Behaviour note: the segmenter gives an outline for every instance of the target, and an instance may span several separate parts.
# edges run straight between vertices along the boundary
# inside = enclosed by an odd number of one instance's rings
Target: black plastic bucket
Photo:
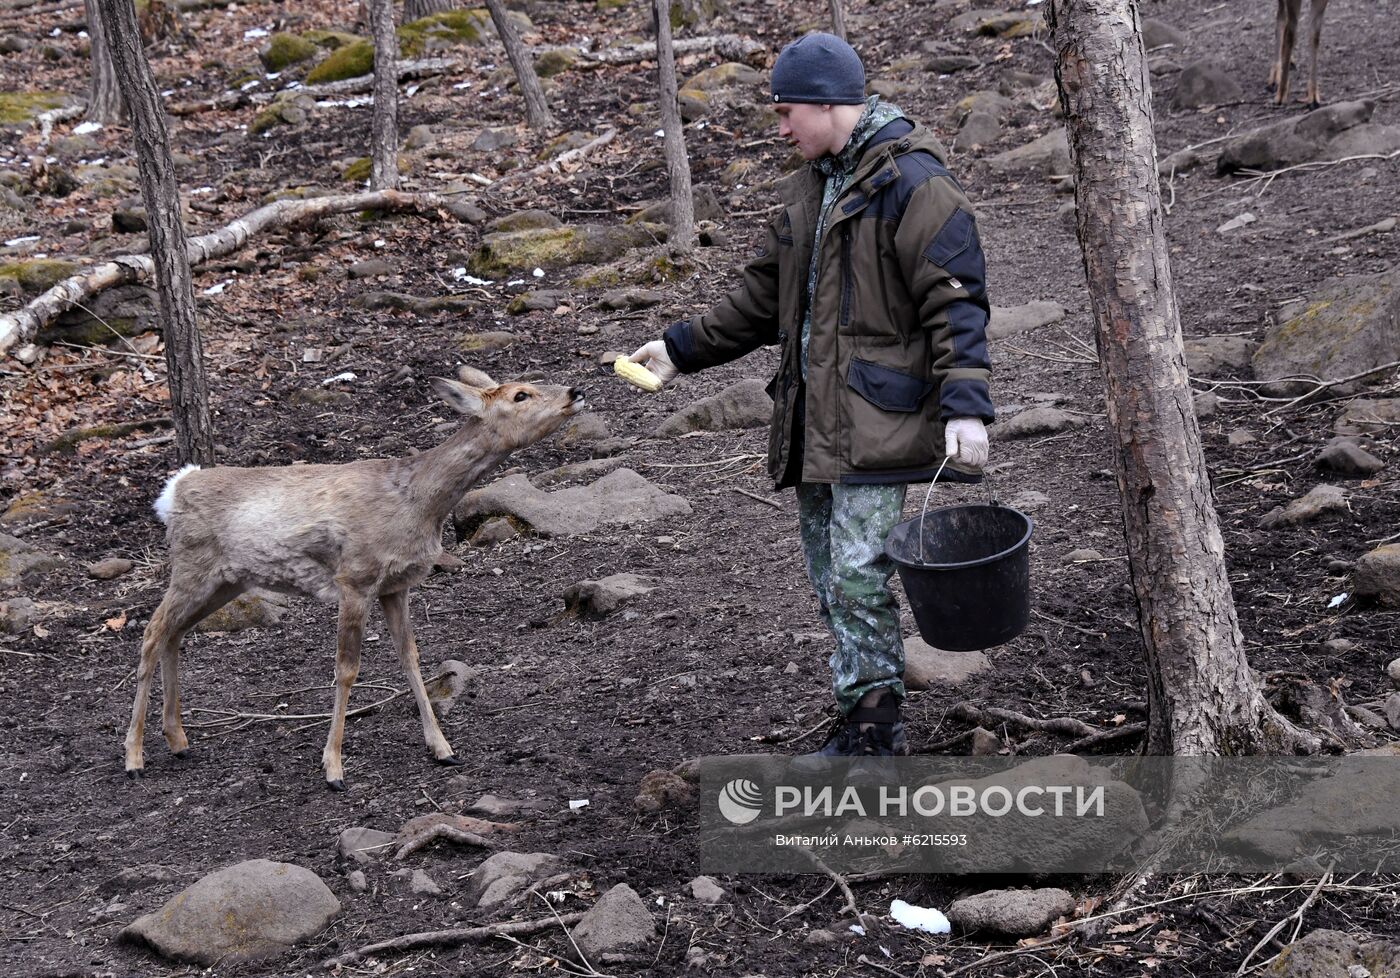
[[[1016,509],[994,503],[950,506],[927,512],[894,526],[886,540],[885,553],[895,562],[922,638],[936,648],[952,651],[982,650],[1007,642],[1024,630],[1030,614],[1029,545],[1034,522]]]

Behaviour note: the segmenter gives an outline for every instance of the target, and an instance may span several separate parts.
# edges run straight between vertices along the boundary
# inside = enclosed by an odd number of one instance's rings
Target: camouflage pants
[[[848,714],[866,692],[888,685],[902,699],[904,659],[898,602],[887,586],[895,567],[883,551],[885,537],[900,519],[906,489],[904,485],[834,485],[801,482],[797,488],[799,524],[808,575],[819,602],[822,617],[834,637],[836,647],[829,660],[836,702]]]

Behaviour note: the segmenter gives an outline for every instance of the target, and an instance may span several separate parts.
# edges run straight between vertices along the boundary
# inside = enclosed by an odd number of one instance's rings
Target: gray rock
[[[1217,412],[1219,404],[1219,399],[1217,395],[1211,392],[1198,394],[1193,397],[1193,411],[1198,419],[1204,420],[1213,417]]]
[[[1347,129],[1332,139],[1327,146],[1327,152],[1330,158],[1338,159],[1349,156],[1372,155],[1388,155],[1400,150],[1400,125],[1384,125],[1372,123],[1364,123]]]
[[[1277,508],[1261,519],[1260,528],[1269,529],[1298,525],[1313,521],[1329,514],[1349,513],[1348,493],[1340,487],[1323,484],[1315,487],[1304,496],[1290,502],[1286,508]]]
[[[1183,109],[1217,105],[1241,100],[1243,92],[1231,71],[1216,61],[1207,59],[1195,62],[1183,68],[1178,78],[1172,101],[1173,108]]]
[[[1050,503],[1050,499],[1047,494],[1038,490],[1022,490],[1011,497],[1009,501],[1010,506],[1024,513],[1033,513],[1042,509]]]
[[[1016,306],[991,306],[989,323],[987,329],[987,337],[994,339],[1015,335],[1059,322],[1065,318],[1067,310],[1057,302],[1039,300]]]
[[[1077,206],[1075,201],[1071,200],[1060,204],[1056,211],[1055,220],[1063,227],[1073,232],[1077,230]]]
[[[1000,174],[1032,173],[1044,176],[1072,173],[1070,162],[1067,138],[1064,128],[1058,128],[1020,147],[1000,153],[988,158],[987,163],[992,170]]]
[[[508,476],[486,487],[468,493],[455,510],[453,519],[458,538],[470,533],[484,520],[493,516],[507,515],[543,537],[565,537],[592,532],[599,527],[611,525],[631,526],[650,521],[691,515],[692,507],[685,499],[665,492],[633,470],[624,467],[608,474],[586,487],[571,487],[551,493],[536,489],[522,473]]]
[[[1243,168],[1266,170],[1328,158],[1333,140],[1346,130],[1369,121],[1377,103],[1365,100],[1330,104],[1304,115],[1293,116],[1238,136],[1223,143],[1216,160],[1217,172],[1223,176]]]
[[[1344,475],[1363,477],[1375,474],[1385,467],[1385,463],[1353,441],[1346,439],[1337,439],[1328,445],[1315,459],[1314,463],[1317,468],[1329,470]]]
[[[16,596],[0,602],[0,634],[21,634],[27,632],[36,618],[36,606],[30,598]],[[0,554],[0,562],[5,558]]]
[[[722,222],[726,216],[724,209],[713,190],[707,186],[700,186],[693,191],[694,220],[699,221],[704,220]],[[643,223],[666,224],[671,223],[671,205],[669,198],[649,203],[640,210],[627,218],[629,224]]]
[[[628,573],[619,573],[595,581],[587,580],[569,586],[563,593],[563,599],[568,612],[588,619],[601,619],[617,611],[637,598],[651,592],[657,585],[647,578]]]
[[[537,811],[543,808],[543,803],[536,800],[524,800],[502,797],[490,793],[482,795],[474,802],[467,806],[466,811],[496,819],[524,812]]]
[[[1097,550],[1086,548],[1072,550],[1066,557],[1066,561],[1072,564],[1081,561],[1100,561],[1104,559],[1102,554]]]
[[[954,126],[960,126],[970,114],[981,112],[999,122],[1005,121],[1014,113],[1015,101],[997,91],[981,90],[972,93],[957,102],[948,113],[948,121]]]
[[[436,898],[443,896],[443,889],[421,869],[415,869],[411,871],[409,885],[410,891],[416,895]]]
[[[611,437],[611,433],[601,415],[588,413],[573,419],[564,425],[557,437],[559,443],[565,447],[574,447],[602,441]]]
[[[773,403],[766,391],[766,383],[757,379],[746,379],[730,386],[718,394],[700,400],[668,417],[657,429],[657,434],[663,437],[676,437],[694,431],[716,431],[767,426],[772,420]]]
[[[995,117],[985,112],[975,111],[967,115],[957,133],[956,143],[959,147],[976,146],[989,146],[997,141],[1002,135],[1002,127]]]
[[[1019,413],[1008,420],[993,426],[988,430],[992,439],[1001,441],[1035,437],[1059,433],[1084,423],[1079,417],[1053,407],[1035,407]]]
[[[99,894],[106,897],[133,894],[157,884],[174,882],[180,878],[180,874],[171,867],[157,864],[144,864],[136,866],[124,868],[101,883],[98,888]]]
[[[1240,446],[1258,441],[1258,438],[1253,432],[1246,429],[1236,429],[1231,431],[1227,435],[1227,443],[1232,446]]]
[[[382,858],[392,853],[398,838],[397,834],[363,827],[351,827],[342,831],[338,838],[338,850],[341,857],[360,864],[366,864],[376,859]]]
[[[664,301],[664,295],[654,290],[639,288],[623,288],[607,292],[597,301],[600,307],[611,310],[628,310],[648,308]]]
[[[425,682],[425,688],[436,715],[440,718],[448,716],[463,696],[470,698],[475,695],[475,686],[482,669],[454,659],[447,659],[440,664],[436,673]]]
[[[1187,369],[1194,377],[1219,377],[1249,368],[1256,344],[1247,338],[1236,336],[1209,336],[1184,339],[1184,345]]]
[[[1002,742],[996,734],[978,725],[971,733],[970,746],[970,755],[975,756],[994,756],[999,754],[1002,748]]]
[[[147,213],[144,205],[128,201],[117,207],[111,215],[111,225],[113,230],[119,233],[144,233],[147,229]]]
[[[1254,373],[1260,381],[1281,381],[1285,377],[1301,375],[1332,379],[1356,374],[1400,359],[1400,266],[1387,272],[1374,275],[1351,276],[1323,287],[1297,306],[1289,305],[1281,313],[1282,323],[1267,330],[1264,339],[1253,355]],[[1301,394],[1313,389],[1307,382],[1282,382],[1276,385],[1280,394]],[[1379,382],[1385,375],[1378,374],[1369,382]]]
[[[1400,607],[1400,544],[1387,544],[1376,548],[1357,560],[1353,573],[1353,589],[1358,596],[1373,597],[1386,607]]]
[[[472,224],[479,224],[487,220],[488,214],[473,202],[454,197],[446,202],[445,209],[461,222]]]
[[[607,954],[635,952],[647,946],[655,937],[655,926],[649,910],[635,891],[625,883],[619,883],[604,894],[572,930],[572,937],[579,950],[591,961],[597,961]]]
[[[410,129],[405,141],[405,149],[414,150],[425,148],[431,145],[436,141],[431,126],[424,124],[414,126]]]
[[[933,648],[920,637],[910,636],[903,639],[905,662],[904,682],[907,689],[916,691],[957,685],[976,675],[990,670],[992,666],[987,656],[982,651],[964,652],[952,652]]]
[[[348,268],[349,278],[356,279],[370,278],[395,274],[396,269],[393,265],[383,259],[373,258],[354,263]]]
[[[566,465],[532,476],[531,481],[536,487],[544,489],[571,483],[588,483],[622,467],[622,458],[599,458]]]
[[[1374,399],[1353,399],[1334,424],[1333,430],[1336,434],[1344,436],[1373,435],[1388,437],[1400,422],[1400,398],[1378,398]]]
[[[85,570],[91,577],[101,580],[111,580],[128,573],[134,566],[133,562],[125,558],[117,557],[109,557],[93,563],[86,565]]]
[[[1392,730],[1400,731],[1400,692],[1391,692],[1383,703],[1383,711],[1386,722]]]
[[[121,931],[117,938],[144,945],[167,958],[207,966],[219,965],[225,967],[275,956],[320,932],[340,911],[340,902],[315,873],[295,865],[257,858],[211,873],[179,893],[158,911],[139,919]]]
[[[1337,930],[1317,929],[1283,948],[1267,971],[1272,978],[1380,978],[1392,976],[1400,963],[1400,945],[1382,940],[1364,941],[1353,935]]]
[[[482,862],[472,873],[462,897],[465,903],[484,911],[492,911],[511,902],[532,884],[558,871],[561,865],[559,858],[549,853],[523,853],[505,851],[494,854]]]
[[[477,152],[493,152],[513,146],[519,141],[519,135],[515,130],[506,128],[486,128],[478,135],[471,145],[470,150]]]
[[[254,628],[275,626],[279,624],[288,602],[286,595],[260,589],[255,589],[236,598],[196,624],[195,630],[202,632],[237,632]]]
[[[457,349],[469,353],[480,353],[498,351],[506,348],[513,344],[518,338],[517,334],[503,331],[464,332],[455,338]]]
[[[993,890],[955,901],[948,910],[948,918],[963,933],[988,933],[1011,937],[1022,937],[1040,934],[1057,918],[1072,913],[1075,907],[1075,900],[1067,891],[1055,888],[1028,890]]]
[[[1187,44],[1186,35],[1171,25],[1159,20],[1151,18],[1144,18],[1141,23],[1141,31],[1145,48],[1150,51],[1162,47],[1170,46],[1179,50],[1185,48]]]
[[[32,46],[32,42],[28,39],[17,35],[8,35],[0,39],[0,53],[18,53],[27,50]]]
[[[516,295],[508,304],[506,310],[510,315],[520,315],[535,311],[546,311],[551,312],[569,300],[569,294],[564,290],[532,290]]]
[[[726,891],[720,886],[711,877],[702,875],[691,880],[685,887],[693,898],[703,903],[712,905],[721,902],[727,895]]]
[[[63,562],[57,557],[34,549],[19,539],[0,532],[0,587],[13,587],[25,580],[59,567]]]
[[[1386,674],[1392,684],[1396,689],[1400,690],[1400,658],[1396,658],[1389,663],[1386,668]]]
[[[485,521],[471,537],[470,545],[474,547],[491,547],[518,538],[519,534],[509,520],[502,518],[496,518]]]
[[[353,892],[358,893],[363,893],[367,892],[369,888],[367,879],[363,871],[359,870],[355,870],[346,875],[347,882]]]
[[[541,209],[528,209],[504,215],[490,222],[487,226],[490,232],[510,232],[541,228],[555,228],[562,227],[564,222],[556,216]]]
[[[924,63],[924,70],[939,74],[952,74],[961,71],[976,68],[981,65],[981,61],[974,56],[963,54],[945,54],[933,56]]]

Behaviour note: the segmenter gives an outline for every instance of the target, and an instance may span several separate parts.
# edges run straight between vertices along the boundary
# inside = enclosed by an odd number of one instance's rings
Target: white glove
[[[668,382],[675,378],[679,372],[669,357],[664,340],[655,340],[645,344],[632,354],[629,358],[631,362],[641,364],[651,371],[663,384]]]
[[[978,469],[982,468],[988,460],[989,450],[988,436],[983,422],[979,418],[963,417],[949,420],[945,425],[945,455],[953,457],[956,462]]]

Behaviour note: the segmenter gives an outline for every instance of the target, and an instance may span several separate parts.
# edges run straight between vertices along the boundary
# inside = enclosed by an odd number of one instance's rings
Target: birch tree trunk
[[[1123,511],[1129,564],[1147,662],[1149,709],[1147,754],[1232,755],[1316,749],[1318,743],[1272,710],[1245,657],[1224,558],[1224,548],[1187,377],[1160,200],[1148,73],[1134,0],[1053,0],[1048,11],[1058,57],[1056,73],[1067,114],[1070,151],[1075,167],[1078,232],[1089,289]]]
[[[96,0],[84,0],[85,13],[89,38],[92,73],[86,118],[104,125],[119,123],[123,116],[122,96],[117,80]]]
[[[181,219],[179,193],[170,148],[166,120],[151,70],[143,52],[133,4],[128,0],[96,0],[99,16],[127,109],[136,145],[140,183],[147,213],[150,250],[154,265],[160,315],[162,320],[178,462],[210,465],[215,458],[200,334],[197,326],[185,231]]]
[[[829,0],[832,24],[832,34],[844,40],[848,39],[843,7],[843,0]]]
[[[371,27],[374,43],[373,111],[371,133],[371,190],[396,189],[399,176],[397,163],[398,147],[397,106],[398,91],[397,74],[397,40],[394,19],[393,0],[370,0]]]
[[[404,0],[403,22],[410,22],[435,13],[445,12],[457,8],[456,0]]]
[[[655,0],[660,107],[660,114],[664,135],[663,147],[670,183],[671,215],[671,232],[668,243],[673,251],[685,254],[694,248],[696,238],[693,196],[690,171],[677,99],[677,85],[670,16],[670,0]]]
[[[556,125],[546,101],[530,55],[508,17],[501,0],[487,0],[488,10],[515,74],[526,105],[527,126],[534,130],[552,130]]]

